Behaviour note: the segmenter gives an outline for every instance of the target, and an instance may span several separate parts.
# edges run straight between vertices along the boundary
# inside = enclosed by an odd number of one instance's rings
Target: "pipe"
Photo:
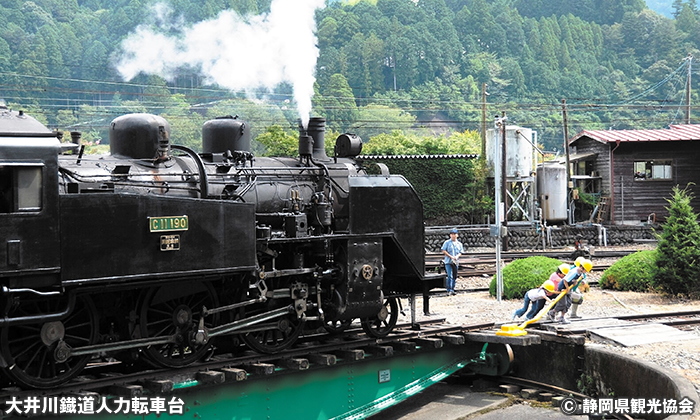
[[[603,228],[603,236],[604,246],[607,246],[607,228]]]
[[[171,148],[175,150],[181,151],[188,155],[194,162],[198,168],[200,185],[200,198],[204,199],[208,198],[208,178],[207,173],[205,169],[204,164],[200,156],[195,152],[191,149],[187,147],[178,145],[171,145]]]
[[[598,229],[598,244],[601,246],[607,246],[607,229],[601,224],[592,224],[592,225],[597,227]]]
[[[610,155],[610,171],[611,193],[611,203],[610,207],[611,223],[615,225],[615,204],[614,181],[614,151],[620,146],[621,142],[617,139],[616,144],[617,144],[615,148],[611,150]]]
[[[70,314],[74,309],[76,300],[76,296],[74,292],[68,292],[68,301],[66,307],[51,313],[45,314],[32,315],[15,317],[3,316],[5,317],[0,318],[0,327],[4,327],[30,323],[43,323],[56,321],[61,319]],[[3,288],[3,293],[7,293],[11,289]]]

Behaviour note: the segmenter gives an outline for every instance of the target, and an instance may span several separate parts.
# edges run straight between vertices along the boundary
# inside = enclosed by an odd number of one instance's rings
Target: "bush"
[[[560,265],[562,261],[548,257],[538,256],[534,256],[516,260],[505,266],[502,272],[504,287],[503,295],[507,299],[522,299],[528,290],[541,286]],[[490,284],[490,294],[496,297],[496,276],[494,275]]]
[[[599,281],[600,288],[624,291],[630,291],[645,292],[653,290],[653,279],[656,272],[656,268],[657,250],[647,250],[643,251],[639,251],[621,258],[603,273]]]
[[[672,199],[666,200],[671,204],[668,208],[669,216],[664,224],[662,233],[659,237],[659,243],[657,249],[657,269],[653,281],[654,286],[667,294],[676,295],[696,295],[700,294],[700,237],[700,226],[697,221],[697,216],[693,211],[690,202],[693,198],[692,193],[677,186],[673,188]]]

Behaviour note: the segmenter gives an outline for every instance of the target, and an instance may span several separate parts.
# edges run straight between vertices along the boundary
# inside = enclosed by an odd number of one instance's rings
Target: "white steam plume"
[[[162,2],[152,8],[153,25],[141,25],[121,43],[122,53],[118,59],[117,68],[123,78],[129,80],[140,73],[157,74],[170,80],[174,77],[178,68],[188,66],[199,68],[208,81],[232,90],[250,90],[262,87],[269,90],[283,82],[292,84],[294,97],[303,125],[307,125],[311,110],[315,67],[319,52],[316,44],[314,11],[324,6],[325,0],[273,0],[268,14],[243,17],[230,10],[223,11],[214,19],[187,26],[172,19],[172,12]]]

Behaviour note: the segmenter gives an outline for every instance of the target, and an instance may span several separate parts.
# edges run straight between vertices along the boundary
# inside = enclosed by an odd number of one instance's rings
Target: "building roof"
[[[688,124],[686,125],[670,125],[668,129],[634,130],[585,130],[580,132],[570,139],[569,144],[573,143],[584,136],[603,143],[632,142],[678,141],[687,141],[700,140],[700,124]]]

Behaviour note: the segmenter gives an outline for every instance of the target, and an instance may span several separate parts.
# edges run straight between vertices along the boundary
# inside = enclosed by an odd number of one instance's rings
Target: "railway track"
[[[8,401],[14,398],[21,399],[39,394],[47,397],[55,395],[112,395],[132,397],[147,392],[159,394],[171,394],[175,383],[208,385],[228,381],[243,381],[250,375],[268,376],[281,370],[305,370],[311,367],[330,366],[346,361],[358,361],[369,355],[376,357],[387,357],[396,352],[411,352],[422,346],[439,348],[444,344],[460,345],[467,341],[463,334],[493,327],[494,323],[482,323],[467,325],[444,324],[444,319],[433,319],[419,322],[413,325],[406,323],[397,325],[395,330],[387,338],[373,338],[364,334],[359,326],[350,328],[340,334],[313,333],[303,336],[293,348],[271,355],[267,355],[244,351],[240,354],[218,354],[205,361],[186,367],[175,369],[144,369],[143,365],[127,366],[120,363],[96,363],[87,367],[82,375],[70,382],[52,390],[24,390],[14,387],[5,387],[0,390],[0,401]]]
[[[624,315],[613,317],[622,320],[637,321],[644,321],[646,320],[670,326],[679,327],[690,327],[696,325],[700,325],[700,311],[679,311],[675,312],[666,312],[651,314],[642,314]]]
[[[212,386],[226,382],[238,382],[255,377],[270,377],[274,375],[327,367],[360,361],[367,357],[371,359],[383,358],[425,350],[436,350],[444,346],[459,346],[474,340],[475,336],[491,334],[498,326],[493,323],[478,323],[466,325],[445,324],[444,319],[434,319],[414,324],[406,323],[397,325],[395,331],[386,338],[369,338],[355,323],[341,334],[312,333],[305,335],[295,347],[274,355],[267,355],[244,352],[240,354],[223,354],[212,356],[208,360],[186,368],[143,370],[133,366],[129,368],[115,364],[102,364],[90,366],[81,377],[57,389],[46,391],[24,391],[14,388],[0,389],[1,401],[22,400],[40,395],[43,399],[59,395],[86,396],[99,399],[103,396],[135,398],[144,395],[170,395],[176,387]],[[621,319],[658,322],[670,325],[691,325],[700,323],[700,310],[607,317]],[[532,388],[557,395],[572,396],[579,401],[589,396],[550,384],[509,376],[496,376],[490,378],[501,383],[517,384],[525,388]],[[566,334],[557,334],[560,340],[567,340]],[[614,417],[626,420],[632,417],[622,415]],[[534,330],[532,336],[540,336]]]

